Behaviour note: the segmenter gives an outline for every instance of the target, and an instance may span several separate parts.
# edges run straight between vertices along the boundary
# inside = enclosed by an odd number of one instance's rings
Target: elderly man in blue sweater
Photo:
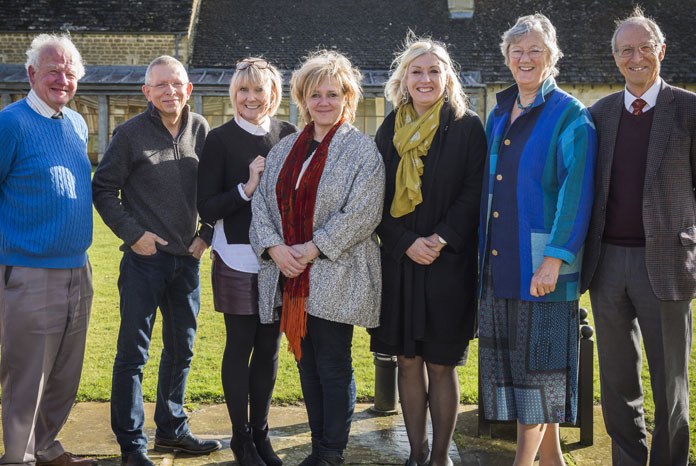
[[[87,155],[87,126],[82,117],[65,106],[75,95],[78,80],[85,74],[80,54],[67,36],[42,34],[34,39],[29,50],[26,66],[32,89],[26,98],[6,107],[0,114],[0,380],[2,390],[2,419],[4,452],[0,464],[19,464],[45,466],[94,466],[95,460],[76,457],[66,452],[56,437],[66,420],[75,399],[80,379],[92,299],[91,269],[86,252],[92,240],[92,219],[90,177],[91,167]]]

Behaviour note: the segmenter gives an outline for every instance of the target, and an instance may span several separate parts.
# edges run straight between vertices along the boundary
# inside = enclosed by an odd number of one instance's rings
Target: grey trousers
[[[4,452],[0,464],[19,464],[32,465],[37,461],[49,461],[63,454],[64,449],[56,437],[66,420],[74,402],[80,379],[93,293],[92,289],[91,266],[88,264],[81,268],[71,269],[52,269],[13,267],[8,271],[8,267],[0,265],[0,383],[2,390],[2,419]]]
[[[646,465],[648,461],[648,449],[643,407],[644,393],[640,376],[642,364],[641,335],[647,357],[655,408],[655,423],[649,457],[651,466],[686,466],[688,462],[689,438],[688,364],[692,338],[690,301],[661,301],[655,296],[647,274],[644,248],[629,248],[603,244],[599,265],[589,291],[596,328],[601,388],[601,400],[605,424],[612,441],[612,462],[614,466]]]

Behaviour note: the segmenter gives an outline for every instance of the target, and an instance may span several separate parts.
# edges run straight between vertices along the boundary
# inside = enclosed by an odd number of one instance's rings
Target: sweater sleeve
[[[112,139],[99,165],[94,174],[92,182],[93,200],[96,209],[107,226],[127,245],[133,245],[146,231],[127,210],[122,203],[119,194],[126,182],[131,170],[133,153],[127,136],[117,128],[114,132]]]
[[[273,221],[272,212],[273,208],[278,209],[275,190],[275,184],[277,176],[272,180],[269,171],[270,166],[283,163],[282,154],[290,151],[292,145],[282,141],[272,148],[267,157],[267,164],[264,176],[263,175],[251,201],[252,211],[252,219],[249,233],[250,243],[257,256],[261,257],[266,250],[270,247],[284,243],[281,226],[276,227]]]
[[[233,180],[229,184],[234,186],[229,190],[225,189],[225,178],[230,175],[231,170],[235,170],[238,167],[229,167],[229,163],[234,164],[232,157],[232,148],[226,147],[216,131],[213,131],[206,140],[198,166],[198,183],[197,208],[202,221],[212,225],[218,220],[229,216],[239,209],[247,205],[248,201],[242,198],[237,187],[238,183]]]

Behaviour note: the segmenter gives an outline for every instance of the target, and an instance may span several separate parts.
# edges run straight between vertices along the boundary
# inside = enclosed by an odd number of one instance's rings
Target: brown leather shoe
[[[64,452],[63,454],[49,461],[37,461],[35,466],[97,466],[97,462],[95,459],[79,457],[72,454],[68,452]]]

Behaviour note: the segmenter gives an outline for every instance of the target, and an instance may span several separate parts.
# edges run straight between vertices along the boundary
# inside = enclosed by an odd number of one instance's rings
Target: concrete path
[[[385,416],[376,415],[371,410],[371,405],[358,404],[352,428],[348,449],[345,455],[347,465],[403,465],[408,455],[408,444],[401,414]],[[477,406],[461,405],[455,437],[449,452],[456,466],[490,466],[511,465],[514,457],[514,425],[493,425],[493,439],[481,439],[477,437]],[[79,455],[98,457],[101,465],[116,466],[120,465],[120,450],[110,429],[109,403],[80,403],[75,406],[67,423],[61,433],[61,440],[67,450]],[[223,450],[208,455],[197,457],[185,455],[160,454],[151,450],[151,457],[158,466],[236,465],[229,446],[230,434],[230,422],[224,405],[201,405],[190,413],[190,427],[195,434],[205,438],[219,439],[223,444]],[[271,436],[274,447],[287,466],[295,466],[309,453],[310,435],[303,406],[273,407],[270,415]],[[610,464],[610,446],[602,422],[600,408],[595,406],[595,444],[590,448],[578,444],[579,429],[560,429],[569,465],[597,466]],[[146,404],[146,429],[152,443],[154,437],[153,404]]]

